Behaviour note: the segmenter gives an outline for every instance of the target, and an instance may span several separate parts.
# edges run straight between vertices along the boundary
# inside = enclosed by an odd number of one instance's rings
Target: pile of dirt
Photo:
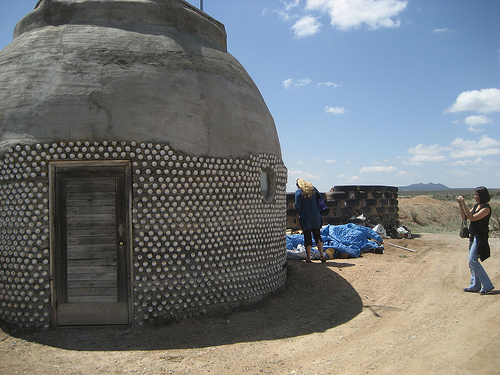
[[[459,228],[461,220],[457,203],[448,202],[435,199],[428,196],[417,196],[412,198],[402,198],[398,199],[399,215],[399,219],[402,224],[410,227],[415,225],[420,226],[435,226],[450,230]]]
[[[433,198],[425,195],[419,195],[421,196],[417,196],[410,198],[401,198],[398,200],[399,204],[414,204],[418,203],[429,204],[435,204],[442,203],[442,201]]]

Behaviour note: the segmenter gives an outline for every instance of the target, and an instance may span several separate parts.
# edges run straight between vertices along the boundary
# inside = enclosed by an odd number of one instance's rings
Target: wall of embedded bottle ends
[[[334,187],[329,191],[325,193],[321,193],[327,207],[327,211],[322,214],[323,220],[323,224],[339,225],[351,222],[364,223],[375,226],[380,223],[399,225],[398,191],[398,187],[388,186],[370,186],[340,185]],[[294,206],[294,193],[287,193],[287,229],[296,230],[301,229]],[[361,215],[362,219],[358,219]]]
[[[83,142],[19,145],[9,150],[0,160],[0,320],[24,327],[51,327],[54,313],[51,294],[50,221],[48,165],[55,160],[130,160],[132,167],[132,225],[133,229],[131,295],[133,306],[133,322],[141,324],[149,320],[179,318],[200,315],[216,308],[250,303],[280,288],[286,281],[286,257],[284,237],[287,171],[282,161],[275,156],[262,154],[241,158],[225,158],[190,156],[178,152],[163,144],[127,142]],[[271,198],[263,199],[261,188],[262,169],[273,175],[275,192]]]

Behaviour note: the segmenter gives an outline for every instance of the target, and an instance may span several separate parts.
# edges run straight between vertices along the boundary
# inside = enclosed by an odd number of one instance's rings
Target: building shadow
[[[318,332],[322,332],[345,323],[358,315],[364,309],[361,298],[351,285],[334,270],[356,265],[352,264],[330,261],[325,264],[319,262],[307,263],[303,261],[288,261],[287,268],[288,272],[287,283],[282,289],[259,303],[235,312],[213,316],[206,316],[162,324],[149,324],[133,327],[90,327],[56,329],[48,331],[28,332],[16,331],[6,332],[21,339],[61,349],[83,351],[112,351],[163,350],[197,348],[267,340],[285,339]]]

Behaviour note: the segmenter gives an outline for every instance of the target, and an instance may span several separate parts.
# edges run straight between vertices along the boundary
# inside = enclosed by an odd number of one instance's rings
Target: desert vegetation
[[[458,231],[461,225],[461,221],[455,197],[461,194],[465,198],[468,206],[472,207],[475,202],[473,197],[474,189],[449,189],[451,190],[422,192],[414,191],[400,191],[398,200],[399,212],[399,219],[402,225],[409,227],[414,232],[423,232],[427,233],[448,232]],[[490,221],[490,226],[491,236],[500,236],[500,189],[490,189],[491,198],[490,205],[492,209],[492,213]]]

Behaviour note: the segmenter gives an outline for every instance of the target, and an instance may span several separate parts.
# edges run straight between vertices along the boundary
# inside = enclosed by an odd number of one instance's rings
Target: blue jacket
[[[311,198],[305,198],[302,193],[301,189],[297,189],[295,193],[295,210],[299,216],[299,220],[302,230],[314,229],[315,228],[320,229],[322,225],[322,220],[320,212],[318,206],[317,201],[317,197],[319,193],[315,187],[313,194]]]

